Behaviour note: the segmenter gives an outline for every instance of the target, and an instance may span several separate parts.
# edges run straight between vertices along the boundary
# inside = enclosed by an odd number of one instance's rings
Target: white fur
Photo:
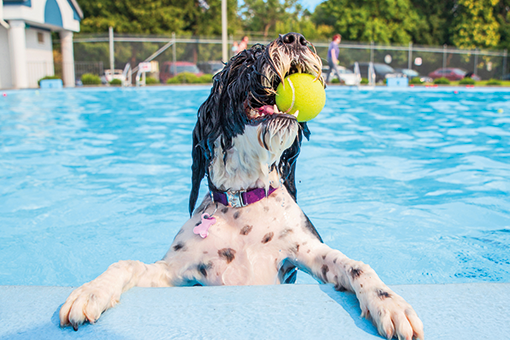
[[[223,149],[221,148],[220,137],[215,141],[215,157],[210,168],[210,176],[212,181],[218,189],[224,191],[229,190],[234,191],[250,189],[259,187],[268,188],[270,184],[275,187],[279,185],[279,175],[274,171],[270,173],[270,166],[278,162],[283,152],[291,146],[297,135],[297,126],[294,124],[292,129],[266,137],[266,143],[269,149],[264,148],[259,137],[262,133],[260,124],[257,126],[247,126],[244,134],[238,136],[233,139],[233,147],[227,153],[226,163],[223,159]]]

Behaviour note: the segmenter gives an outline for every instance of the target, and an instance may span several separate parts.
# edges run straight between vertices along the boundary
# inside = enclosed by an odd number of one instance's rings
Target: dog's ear
[[[304,123],[300,123],[301,127],[295,140],[292,146],[283,152],[280,163],[280,172],[284,181],[283,185],[284,184],[292,198],[297,202],[297,189],[295,183],[295,170],[298,156],[299,156],[303,135],[308,141],[311,134],[306,122],[302,122]]]
[[[209,97],[200,107],[198,113],[197,122],[193,131],[192,156],[192,187],[189,199],[189,211],[191,217],[198,197],[201,182],[205,175],[209,166],[210,162],[214,156],[214,142],[221,133],[221,128],[220,111],[218,107],[218,97],[217,92],[219,85],[215,76],[214,81],[213,88]]]
[[[221,145],[225,154],[232,146],[232,141],[235,136],[244,133],[247,117],[245,113],[246,99],[252,85],[255,81],[250,68],[256,60],[254,57],[256,53],[260,53],[261,47],[257,46],[242,52],[233,57],[223,69],[213,77],[213,86],[209,96],[199,109],[197,122],[193,131],[192,168],[192,188],[190,193],[189,206],[190,215],[192,215],[199,193],[200,183],[208,171],[209,166],[214,156],[214,143],[221,136]]]

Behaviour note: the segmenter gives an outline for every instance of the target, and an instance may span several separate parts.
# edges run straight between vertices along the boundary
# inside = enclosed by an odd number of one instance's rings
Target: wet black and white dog
[[[280,112],[275,105],[275,90],[286,75],[298,72],[311,74],[322,82],[320,58],[309,49],[309,44],[301,34],[290,33],[278,38],[267,46],[256,45],[232,58],[221,72],[214,77],[214,83],[210,96],[200,108],[193,138],[192,188],[189,208],[192,215],[179,232],[164,259],[153,264],[146,264],[136,261],[122,261],[114,264],[102,275],[72,292],[60,311],[61,326],[71,324],[75,330],[85,321],[95,322],[104,311],[117,303],[122,293],[135,286],[158,287],[200,285],[252,285],[290,283],[295,281],[297,268],[307,272],[323,283],[332,283],[337,289],[354,292],[359,300],[363,315],[372,319],[381,334],[388,338],[395,336],[406,339],[423,338],[423,326],[412,307],[385,285],[368,265],[348,258],[340,252],[325,245],[312,224],[296,203],[295,168],[303,136],[308,138],[309,132],[306,123],[298,123],[294,116]],[[207,176],[210,191],[196,210],[195,206],[199,192],[199,184]]]

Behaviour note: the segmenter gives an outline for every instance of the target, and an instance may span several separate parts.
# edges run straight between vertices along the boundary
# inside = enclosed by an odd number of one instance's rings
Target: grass
[[[483,81],[478,81],[476,85],[479,86],[485,86],[489,85],[490,87],[490,84],[486,84],[490,81],[488,80],[481,80]],[[510,87],[510,81],[506,80],[500,80],[498,81],[502,84],[499,86],[505,86]]]
[[[481,81],[476,81],[476,82],[474,86],[495,86],[489,83],[491,81],[487,80],[483,80]],[[510,87],[510,81],[507,81],[499,80],[500,84],[502,84],[498,86],[505,87]],[[463,86],[465,85],[459,84],[459,81],[450,81],[450,84],[446,86]],[[431,83],[425,83],[422,85],[434,85]],[[416,86],[420,86],[421,85],[413,84]],[[441,85],[444,86],[446,85]]]

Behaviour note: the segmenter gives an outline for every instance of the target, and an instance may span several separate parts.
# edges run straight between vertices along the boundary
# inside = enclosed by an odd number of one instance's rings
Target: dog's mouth
[[[283,111],[276,105],[276,91],[279,85],[282,81],[279,76],[275,74],[273,77],[267,77],[268,79],[272,78],[271,85],[268,89],[269,95],[265,103],[258,100],[254,102],[248,97],[245,102],[245,111],[249,121],[253,124],[257,124],[269,119],[283,118],[286,119],[293,119],[297,121],[298,111],[292,114],[289,111],[291,110]],[[304,73],[311,74],[319,79],[321,77],[321,73],[314,74],[307,72],[301,67],[298,62],[293,61],[288,71],[284,74],[283,79],[290,75],[297,73]]]

